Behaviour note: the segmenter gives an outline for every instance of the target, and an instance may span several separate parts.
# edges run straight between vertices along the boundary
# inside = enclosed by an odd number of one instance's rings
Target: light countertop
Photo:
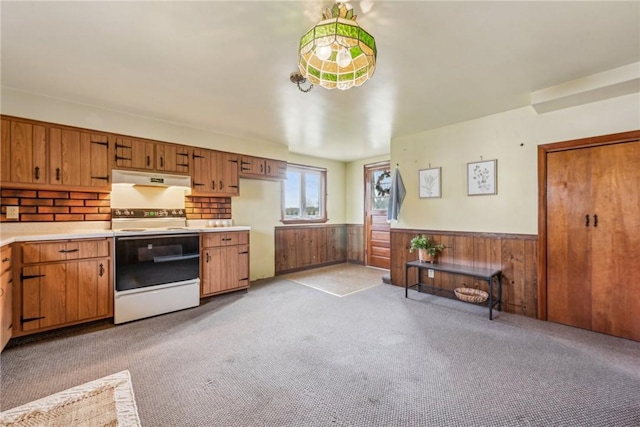
[[[4,223],[0,235],[0,247],[16,242],[72,239],[114,237],[115,233],[111,229],[99,228],[86,228],[87,224],[78,225],[77,227],[70,223],[65,224],[57,223],[54,226],[50,224],[46,225],[45,223],[31,224],[31,227],[12,227],[9,225],[21,225],[25,224],[8,224]],[[209,227],[199,224],[191,225],[180,232],[196,232],[200,233],[244,231],[251,231],[251,226]],[[105,224],[98,224],[99,227]]]

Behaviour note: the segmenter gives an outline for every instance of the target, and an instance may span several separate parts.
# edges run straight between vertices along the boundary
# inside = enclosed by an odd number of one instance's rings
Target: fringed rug
[[[83,384],[26,404],[0,413],[0,426],[31,427],[39,426],[54,427],[62,426],[69,427],[139,427],[140,423],[129,371],[125,370],[103,378]]]

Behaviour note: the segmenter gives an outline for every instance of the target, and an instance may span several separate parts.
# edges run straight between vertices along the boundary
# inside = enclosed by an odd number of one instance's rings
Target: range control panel
[[[186,214],[184,209],[137,209],[122,208],[118,209],[111,209],[112,218],[142,218],[146,219],[153,218],[184,218]]]

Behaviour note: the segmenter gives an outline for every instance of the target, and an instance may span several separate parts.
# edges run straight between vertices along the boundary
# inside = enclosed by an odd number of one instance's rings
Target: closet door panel
[[[640,141],[592,148],[592,203],[593,227],[591,231],[592,273],[592,330],[621,337],[640,340],[640,261],[640,192],[638,188],[640,181]]]
[[[591,330],[591,257],[592,253],[589,249],[592,220],[590,210],[591,186],[591,152],[587,149],[581,149],[548,153],[547,158],[548,172],[547,185],[547,300],[548,320]],[[588,227],[586,214],[590,214]]]

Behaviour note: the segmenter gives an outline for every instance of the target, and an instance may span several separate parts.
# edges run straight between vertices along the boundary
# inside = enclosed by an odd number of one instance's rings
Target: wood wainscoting
[[[315,224],[311,225],[282,226],[275,228],[275,275],[340,263],[349,262],[364,264],[363,225],[351,224]]]
[[[347,260],[349,263],[364,264],[364,226],[360,224],[347,224]]]
[[[491,268],[501,268],[503,289],[502,293],[503,303],[503,311],[537,318],[538,302],[537,276],[538,260],[538,235],[501,234],[400,229],[391,229],[391,280],[394,285],[405,286],[405,263],[417,259],[417,252],[409,253],[410,240],[418,234],[426,234],[447,247],[439,256],[439,262]],[[421,282],[452,290],[457,287],[486,288],[486,283],[463,276],[444,273],[437,273],[434,279],[427,278],[426,270],[422,270]],[[408,279],[412,284],[417,282],[416,272],[413,268]]]

